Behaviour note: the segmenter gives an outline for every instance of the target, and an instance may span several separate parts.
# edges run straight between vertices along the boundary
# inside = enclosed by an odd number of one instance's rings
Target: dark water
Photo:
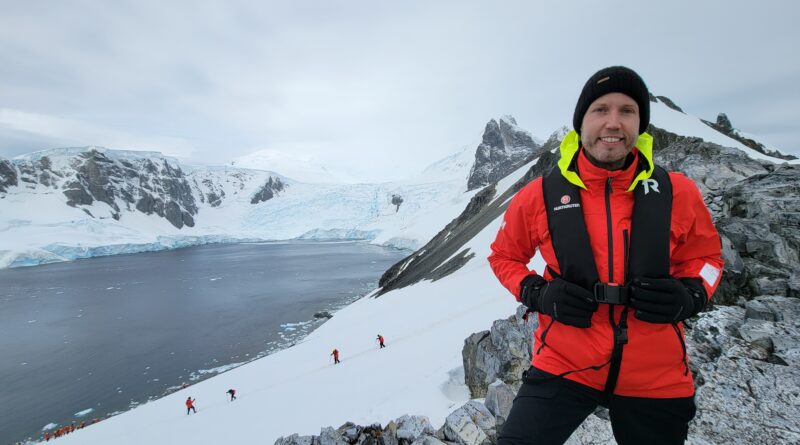
[[[162,252],[115,256],[26,268],[0,270],[0,444],[41,436],[42,428],[49,423],[63,424],[101,418],[209,375],[200,371],[249,360],[286,346],[319,325],[312,315],[319,310],[336,310],[374,288],[381,274],[405,253],[361,243],[328,243],[294,242],[278,244],[242,244],[205,246]]]

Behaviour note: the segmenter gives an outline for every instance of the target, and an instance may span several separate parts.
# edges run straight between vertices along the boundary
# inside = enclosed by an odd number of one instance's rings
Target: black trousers
[[[603,392],[564,378],[558,378],[532,367],[523,379],[523,384],[514,400],[511,411],[498,438],[498,445],[550,445],[563,444],[588,416],[594,412],[598,405],[608,408],[615,440],[621,445],[635,444],[662,445],[683,444],[687,437],[689,421],[695,417],[696,409],[693,397],[662,399],[613,396],[608,400],[604,399]]]

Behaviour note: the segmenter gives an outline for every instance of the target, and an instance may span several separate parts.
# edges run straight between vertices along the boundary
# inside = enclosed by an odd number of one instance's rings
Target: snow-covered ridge
[[[273,171],[224,166],[183,165],[178,161],[159,154],[86,147],[47,150],[4,161],[11,169],[8,189],[0,191],[0,267],[26,266],[102,255],[159,250],[213,242],[229,242],[245,240],[326,239],[362,239],[399,248],[416,248],[445,224],[452,213],[469,201],[471,193],[465,193],[465,178],[470,166],[466,150],[458,158],[442,160],[430,170],[431,176],[423,180],[376,184],[315,184],[296,181]],[[400,206],[391,203],[396,195],[403,199]]]
[[[270,160],[279,166],[299,160],[261,151],[235,162],[236,166],[209,166],[187,165],[156,152],[122,151],[98,147],[73,147],[39,151],[0,162],[0,268],[41,264],[103,254],[141,252],[225,240],[281,240],[297,238],[331,239],[365,239],[378,244],[415,249],[424,244],[462,210],[479,188],[467,192],[468,184],[479,185],[501,179],[544,145],[530,133],[518,127],[513,117],[505,116],[487,123],[482,142],[468,146],[424,169],[421,174],[409,180],[378,184],[317,183],[326,173],[316,166],[307,167],[315,183],[296,180],[278,168],[270,168]],[[788,162],[765,155],[704,124],[701,120],[658,102],[652,104],[652,124],[682,136],[693,136],[742,151],[751,158],[770,163]],[[546,144],[563,135],[564,129],[558,129]],[[402,199],[401,206],[392,205],[395,195]]]

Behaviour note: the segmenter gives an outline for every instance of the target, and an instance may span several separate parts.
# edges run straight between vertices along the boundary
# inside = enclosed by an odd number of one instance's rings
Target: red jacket
[[[628,342],[623,349],[621,369],[614,393],[625,396],[660,398],[686,397],[694,395],[692,376],[684,365],[683,326],[679,325],[679,333],[669,324],[654,324],[641,321],[628,313]],[[612,178],[611,205],[613,246],[623,246],[622,230],[630,230],[633,205],[632,183],[647,178],[637,171],[638,157],[644,156],[652,171],[651,148],[652,139],[645,133],[636,144],[643,150],[633,149],[637,159],[625,170],[609,171],[592,165],[577,145],[577,136],[574,132],[566,136],[562,146],[562,174],[573,182],[563,171],[575,155],[580,179],[587,188],[580,190],[582,208],[599,277],[602,282],[607,282],[609,267],[604,187],[608,177]],[[673,277],[701,277],[710,298],[718,285],[723,265],[720,240],[701,195],[693,181],[680,173],[669,173],[673,191],[673,201],[670,234],[670,272]],[[489,257],[490,266],[503,285],[519,300],[520,282],[531,273],[526,267],[538,248],[547,265],[560,274],[549,231],[540,176],[517,193],[510,203]],[[539,350],[542,332],[550,322],[550,316],[539,314],[539,326],[534,336],[532,364],[543,371],[556,374],[605,363],[610,357],[613,346],[613,333],[606,304],[601,304],[593,316],[591,327],[586,330],[554,322],[547,336],[547,346]],[[567,374],[567,378],[603,391],[608,373],[608,365],[597,371],[589,370]],[[615,283],[624,283],[623,248],[614,250],[613,267]],[[622,305],[615,308],[615,319],[619,321]],[[553,279],[545,272],[544,279]]]
[[[194,400],[192,399],[187,399],[185,403],[186,403],[187,408],[192,408]]]

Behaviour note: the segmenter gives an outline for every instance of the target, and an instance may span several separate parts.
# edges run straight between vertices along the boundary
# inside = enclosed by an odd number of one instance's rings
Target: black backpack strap
[[[542,185],[548,223],[548,227],[559,268],[561,277],[566,280],[579,285],[592,292],[594,285],[599,279],[582,210],[579,187],[568,182],[559,171],[558,167],[554,167],[550,172],[543,177]]]
[[[670,273],[670,236],[672,205],[672,186],[668,173],[662,167],[656,166],[651,178],[641,181],[634,190],[634,206],[632,218],[631,240],[629,262],[626,281],[638,276],[644,276],[652,278],[668,278]]]

